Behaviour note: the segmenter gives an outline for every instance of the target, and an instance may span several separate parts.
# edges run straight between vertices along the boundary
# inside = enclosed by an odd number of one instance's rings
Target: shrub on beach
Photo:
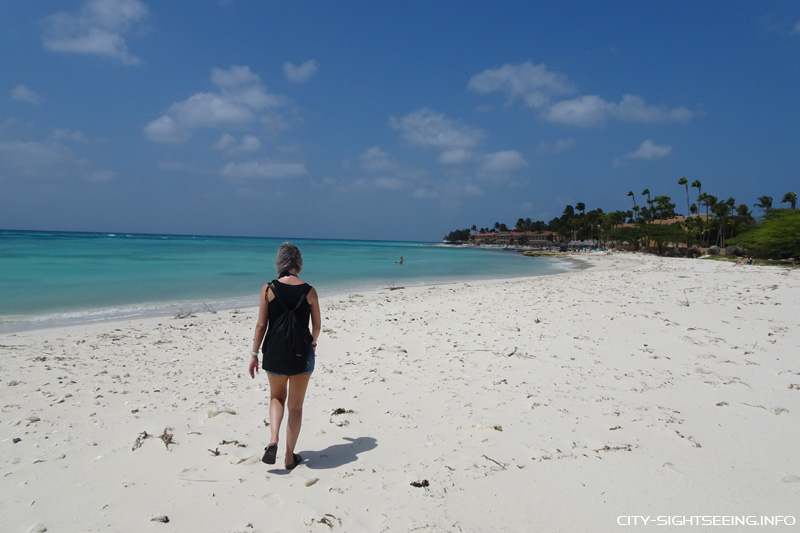
[[[800,256],[800,211],[792,209],[771,210],[769,216],[758,226],[734,239],[732,243],[747,249],[755,257],[763,258],[782,259]]]

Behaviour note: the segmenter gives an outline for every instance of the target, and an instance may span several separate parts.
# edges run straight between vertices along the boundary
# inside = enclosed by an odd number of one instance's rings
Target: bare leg
[[[279,440],[279,434],[284,412],[284,407],[287,399],[288,381],[288,376],[278,377],[268,374],[268,378],[270,386],[270,401],[269,408],[270,430],[270,444],[276,444]]]
[[[310,377],[310,375],[297,375],[289,377],[288,398],[288,416],[286,442],[285,466],[290,466],[294,460],[293,456],[296,444],[300,431],[302,423],[303,404]]]

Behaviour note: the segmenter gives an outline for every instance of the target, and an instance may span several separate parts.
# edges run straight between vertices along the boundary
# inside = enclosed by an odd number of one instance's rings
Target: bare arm
[[[316,346],[318,337],[321,330],[321,316],[318,296],[316,290],[312,288],[307,297],[307,299],[311,307],[311,316],[313,344]]]
[[[249,371],[251,378],[255,378],[255,373],[258,373],[258,352],[262,343],[266,332],[268,319],[268,301],[267,297],[269,292],[269,284],[265,284],[261,292],[261,296],[259,306],[259,314],[255,330],[254,337],[249,366]]]

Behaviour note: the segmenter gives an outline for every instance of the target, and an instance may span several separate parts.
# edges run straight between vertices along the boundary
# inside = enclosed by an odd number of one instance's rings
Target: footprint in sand
[[[269,507],[281,507],[283,504],[281,496],[277,493],[267,493],[261,498],[264,503]]]

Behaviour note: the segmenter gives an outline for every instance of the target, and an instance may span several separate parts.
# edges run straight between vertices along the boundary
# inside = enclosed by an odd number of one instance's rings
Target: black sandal
[[[302,457],[298,454],[293,454],[293,462],[291,465],[287,466],[286,467],[287,470],[292,470],[298,466],[302,461]]]
[[[275,464],[276,460],[277,448],[277,443],[273,444],[269,444],[265,449],[265,453],[261,461],[268,464]]]

